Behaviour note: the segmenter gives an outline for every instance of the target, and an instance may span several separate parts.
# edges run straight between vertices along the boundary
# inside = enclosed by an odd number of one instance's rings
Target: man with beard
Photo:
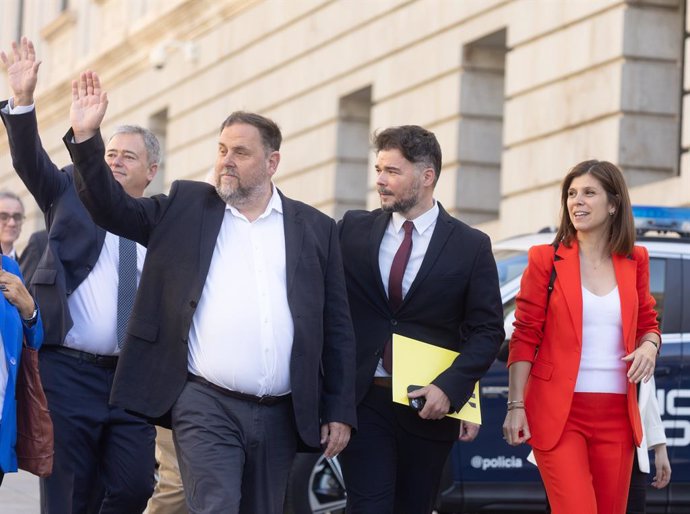
[[[175,181],[168,195],[137,199],[126,196],[107,170],[99,130],[108,102],[95,73],[87,72],[73,83],[72,130],[64,137],[75,166],[79,195],[97,223],[108,230],[147,245],[147,259],[111,395],[113,403],[165,425],[171,422],[188,506],[191,513],[209,512],[282,514],[288,475],[299,442],[311,448],[322,447],[327,458],[338,454],[346,445],[355,422],[354,391],[354,342],[335,221],[311,207],[283,196],[271,182],[280,161],[281,131],[273,121],[254,113],[234,112],[221,125],[215,165],[215,187],[205,182]]]
[[[348,513],[395,514],[429,514],[432,510],[444,463],[454,441],[472,439],[478,427],[459,423],[445,414],[460,410],[471,396],[475,385],[491,364],[504,337],[502,308],[497,272],[488,236],[450,216],[433,196],[441,167],[441,150],[434,134],[418,126],[401,126],[387,129],[375,135],[377,186],[382,209],[347,212],[339,225],[348,294],[357,345],[356,391],[358,431],[340,457],[347,489]],[[461,356],[429,384],[409,394],[410,398],[424,397],[425,405],[418,411],[392,402],[391,385],[392,337],[394,333],[460,352]]]

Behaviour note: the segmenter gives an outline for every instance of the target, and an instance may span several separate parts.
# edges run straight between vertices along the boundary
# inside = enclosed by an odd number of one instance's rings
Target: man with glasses
[[[14,193],[7,191],[2,191],[0,194],[0,244],[3,254],[17,260],[17,253],[14,244],[21,234],[22,225],[25,217],[25,212],[23,204],[20,198]]]
[[[7,72],[10,98],[0,103],[0,115],[6,127],[14,167],[44,213],[48,230],[48,244],[31,281],[32,293],[40,306],[45,335],[39,358],[40,370],[54,427],[55,439],[55,458],[51,476],[41,479],[41,501],[43,512],[50,514],[71,514],[91,512],[133,514],[142,513],[153,490],[155,429],[145,421],[109,404],[109,398],[131,304],[143,266],[146,248],[97,227],[76,194],[72,165],[60,169],[53,163],[43,147],[38,132],[34,98],[39,66],[32,43],[23,37],[20,45],[13,43],[10,55],[0,52],[0,59]],[[108,142],[105,152],[109,170],[127,194],[140,197],[156,173],[160,155],[160,144],[150,131],[137,126],[119,126]]]

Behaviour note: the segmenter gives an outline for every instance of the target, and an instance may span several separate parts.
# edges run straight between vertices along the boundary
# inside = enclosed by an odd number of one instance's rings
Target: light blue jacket
[[[23,339],[25,335],[28,346],[38,349],[43,341],[43,329],[40,315],[35,326],[28,328],[22,321],[18,309],[12,305],[0,293],[0,333],[2,337],[4,348],[4,356],[8,371],[8,381],[2,406],[2,417],[0,421],[0,470],[5,473],[17,471],[17,459],[15,451],[16,441],[16,410],[15,389]],[[12,258],[2,255],[2,269],[21,277],[21,273],[17,264]]]

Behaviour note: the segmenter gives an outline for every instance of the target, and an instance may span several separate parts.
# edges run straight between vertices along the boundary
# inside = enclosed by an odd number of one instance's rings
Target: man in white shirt
[[[112,403],[153,419],[158,424],[172,426],[189,510],[193,513],[208,512],[282,514],[289,471],[298,445],[323,450],[327,458],[336,455],[345,447],[355,423],[354,392],[354,343],[335,221],[314,208],[283,196],[271,181],[280,161],[281,131],[273,121],[255,113],[234,112],[222,123],[217,148],[214,183],[176,180],[167,195],[135,199],[121,192],[103,160],[99,128],[106,111],[107,97],[95,72],[84,72],[73,86],[72,129],[64,138],[73,160],[79,195],[96,222],[108,230],[147,245],[147,261],[113,388]]]
[[[155,429],[145,421],[108,403],[131,301],[142,270],[146,248],[106,232],[95,225],[76,194],[71,165],[60,170],[54,165],[43,148],[38,133],[33,99],[39,66],[32,43],[23,37],[20,46],[15,45],[9,58],[3,51],[0,57],[7,71],[11,99],[0,104],[0,115],[7,129],[14,167],[44,213],[49,234],[47,248],[33,276],[32,291],[41,311],[45,335],[40,357],[40,370],[54,426],[55,454],[52,476],[41,480],[41,501],[44,512],[51,514],[85,513],[90,512],[131,514],[143,512],[153,487]],[[117,128],[105,151],[109,169],[124,194],[140,196],[157,171],[160,148],[154,134],[140,127],[124,126]]]

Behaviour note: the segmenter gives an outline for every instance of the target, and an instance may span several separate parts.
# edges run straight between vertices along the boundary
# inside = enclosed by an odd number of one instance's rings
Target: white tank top
[[[626,366],[625,362],[621,360],[625,355],[622,332],[622,325],[619,293],[617,287],[604,296],[598,296],[582,287],[583,303],[582,351],[575,392],[589,392],[626,394],[627,390]]]

